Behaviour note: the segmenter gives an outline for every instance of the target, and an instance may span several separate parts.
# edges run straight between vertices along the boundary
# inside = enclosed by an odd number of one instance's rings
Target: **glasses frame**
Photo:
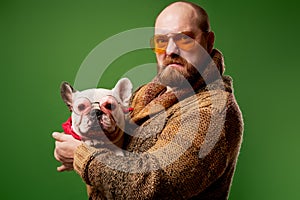
[[[165,34],[155,34],[150,40],[150,45],[152,50],[156,53],[160,54],[165,53],[169,43],[171,37],[173,40],[173,41],[179,49],[181,49],[185,51],[187,51],[191,49],[195,46],[196,43],[195,38],[195,34],[191,31],[184,31],[182,32],[173,33]],[[176,37],[181,36],[183,35],[186,36],[193,41],[192,42],[191,47],[190,45],[188,49],[182,48],[182,44],[179,43],[179,40],[176,40]],[[157,48],[155,44],[155,38],[160,36],[165,37],[167,38],[167,42],[165,46],[161,48]]]
[[[98,104],[99,105],[99,109],[101,109],[101,106],[104,104],[100,104],[100,100],[95,102],[92,102],[89,98],[85,97],[81,97],[75,101],[72,105],[71,108],[72,112],[76,114],[77,115],[82,116],[80,115],[85,115],[91,112],[92,108],[93,103],[94,104]],[[76,101],[81,100],[79,99],[83,99],[87,100],[86,102],[90,103],[88,104],[88,108],[84,111],[80,112],[77,112],[75,108],[74,110],[74,105]],[[111,95],[108,95],[103,97],[100,99],[107,97],[112,97],[115,101],[117,104],[121,105],[121,104],[115,97]],[[105,108],[113,111],[114,109],[109,108]]]

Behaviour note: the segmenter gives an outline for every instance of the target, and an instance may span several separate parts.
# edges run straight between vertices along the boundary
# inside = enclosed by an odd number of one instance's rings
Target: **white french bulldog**
[[[103,145],[114,150],[117,154],[122,155],[120,147],[121,148],[123,144],[124,138],[125,118],[125,114],[128,109],[128,105],[132,92],[132,84],[128,78],[121,78],[112,90],[100,88],[94,89],[89,89],[81,91],[76,91],[68,82],[63,82],[61,86],[61,95],[63,100],[72,112],[71,118],[72,120],[72,129],[76,134],[80,136],[81,140],[89,145],[96,147]],[[106,145],[112,143],[115,145]]]

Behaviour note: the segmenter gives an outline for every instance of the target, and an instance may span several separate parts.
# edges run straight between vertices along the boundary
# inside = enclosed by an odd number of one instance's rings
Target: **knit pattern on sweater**
[[[83,144],[76,150],[74,160],[74,169],[91,188],[89,195],[90,199],[215,199],[227,199],[231,184],[242,139],[243,123],[241,114],[232,92],[231,79],[223,76],[223,80],[218,80],[199,90],[195,94],[188,92],[179,93],[173,92],[165,92],[165,88],[153,83],[148,84],[137,91],[132,100],[134,111],[131,115],[130,124],[133,128],[133,134],[129,137],[125,146],[126,152],[124,157],[118,156],[107,149],[96,149]]]

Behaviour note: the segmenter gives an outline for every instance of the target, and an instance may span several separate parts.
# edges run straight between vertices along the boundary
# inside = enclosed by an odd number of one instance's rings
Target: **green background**
[[[85,187],[80,178],[73,172],[60,173],[56,172],[57,163],[53,157],[54,142],[51,136],[52,131],[61,131],[61,124],[69,114],[59,95],[59,84],[65,80],[73,84],[78,70],[85,57],[102,41],[120,32],[139,27],[153,26],[156,15],[172,1],[149,0],[145,1],[102,1],[90,0],[86,1],[0,0],[0,28],[1,102],[2,107],[1,128],[1,178],[0,199],[54,199],[58,200],[75,199],[86,199]],[[209,12],[212,28],[216,35],[215,47],[223,51],[227,68],[225,72],[233,77],[235,94],[243,113],[245,124],[244,139],[230,196],[232,200],[275,199],[300,199],[299,185],[300,177],[299,144],[300,140],[299,131],[299,49],[300,45],[299,4],[297,0],[276,1],[269,0],[263,1],[204,0],[193,1],[203,6]],[[154,56],[148,48],[123,55],[112,63],[101,78],[100,85],[104,87],[110,87],[130,68],[141,64],[155,62]],[[136,79],[145,82],[151,78],[151,73],[136,74]]]

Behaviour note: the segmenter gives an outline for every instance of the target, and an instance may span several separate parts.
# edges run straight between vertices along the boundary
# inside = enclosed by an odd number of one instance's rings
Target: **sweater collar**
[[[158,83],[156,78],[153,79],[153,81],[139,88],[133,95],[131,102],[131,106],[135,109],[130,114],[130,119],[131,123],[134,123],[139,125],[149,118],[149,116],[152,116],[162,111],[167,109],[179,101],[187,97],[199,92],[203,90],[219,89],[224,90],[231,92],[231,79],[222,75],[225,69],[223,55],[218,49],[214,49],[211,55],[212,59],[203,73],[205,77],[205,83],[203,78],[199,79],[199,81],[191,88],[176,88],[170,91],[164,86]],[[208,69],[217,66],[218,72],[220,74],[215,74],[216,71]]]

